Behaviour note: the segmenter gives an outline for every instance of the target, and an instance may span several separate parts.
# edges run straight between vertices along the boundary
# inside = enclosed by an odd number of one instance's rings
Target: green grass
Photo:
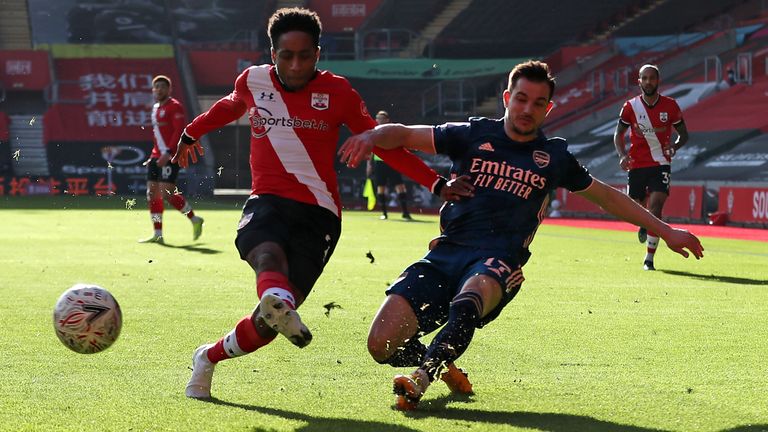
[[[346,213],[342,238],[329,265],[300,312],[316,338],[301,351],[282,338],[251,356],[220,363],[214,376],[213,403],[183,397],[192,351],[201,343],[221,337],[255,305],[254,274],[238,257],[233,242],[240,209],[233,203],[197,206],[206,223],[202,241],[192,244],[190,224],[174,210],[165,212],[166,246],[137,244],[135,240],[151,233],[143,199],[130,211],[115,197],[101,200],[61,199],[46,209],[35,200],[3,200],[0,209],[0,430],[367,431],[657,431],[758,431],[768,429],[768,398],[766,391],[768,346],[768,248],[765,243],[705,238],[706,257],[701,261],[681,259],[666,248],[657,254],[657,272],[642,272],[643,249],[632,233],[543,226],[534,241],[522,291],[495,322],[476,333],[472,346],[457,363],[468,370],[478,395],[464,400],[452,397],[441,382],[431,386],[417,413],[405,414],[392,410],[391,377],[410,370],[378,365],[367,355],[365,343],[370,320],[384,297],[384,288],[411,262],[421,257],[438,228],[435,216],[416,216],[419,222],[379,221],[374,213]],[[103,285],[119,299],[124,315],[122,334],[115,345],[101,354],[81,355],[68,351],[57,339],[51,326],[53,305],[61,292],[79,281]],[[332,301],[343,306],[326,317],[323,305]],[[369,249],[377,259],[372,265],[365,256]]]

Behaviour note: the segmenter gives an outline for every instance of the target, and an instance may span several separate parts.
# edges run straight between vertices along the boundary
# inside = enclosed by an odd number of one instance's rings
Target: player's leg
[[[643,169],[633,169],[628,172],[628,178],[627,195],[640,205],[646,208],[647,194],[647,180]],[[643,227],[639,227],[637,234],[639,243],[645,243],[647,239],[647,230]]]
[[[292,290],[281,289],[277,287],[289,285],[287,278],[287,261],[281,247],[274,242],[264,242],[253,248],[244,259],[255,269],[260,267],[262,271],[257,275],[257,291],[261,301],[250,315],[243,317],[232,330],[216,342],[198,347],[193,356],[193,371],[192,376],[186,387],[186,396],[196,398],[209,398],[214,367],[218,362],[247,355],[272,342],[278,333],[278,328],[284,329],[286,322],[296,325],[295,320],[287,319],[287,312],[294,310],[304,297],[297,298]],[[271,320],[269,324],[264,318],[267,314]],[[281,328],[277,321],[283,324]]]
[[[246,261],[257,274],[256,287],[260,302],[253,312],[239,321],[233,330],[213,344],[207,344],[198,348],[193,357],[193,372],[186,391],[188,397],[209,398],[214,365],[220,361],[246,355],[270,343],[280,332],[299,347],[306,346],[311,340],[311,335],[295,310],[304,300],[307,293],[297,288],[288,278],[290,263],[285,251],[292,233],[296,234],[295,217],[314,218],[322,226],[336,221],[337,229],[333,234],[334,246],[340,232],[340,224],[335,216],[326,211],[330,216],[313,214],[316,206],[301,206],[297,202],[270,197],[250,198],[245,204],[236,239],[236,245],[242,259]],[[314,282],[319,274],[311,276]],[[319,250],[324,245],[315,245]]]
[[[387,205],[387,184],[388,180],[387,171],[387,165],[381,161],[374,161],[374,181],[376,185],[377,195],[377,200],[380,204],[382,214],[379,218],[383,220],[388,218]]]
[[[153,225],[153,234],[149,237],[139,240],[140,243],[163,243],[162,224],[162,220],[164,209],[162,195],[160,185],[157,180],[150,180],[158,177],[156,162],[154,159],[148,164],[148,174],[147,189],[147,194],[148,208],[150,213],[150,217]]]
[[[397,173],[400,177],[400,181],[396,184],[395,189],[397,193],[397,198],[401,208],[402,212],[402,218],[408,220],[412,220],[410,213],[407,206],[407,190],[406,186],[402,181],[402,177]]]
[[[160,184],[164,199],[172,205],[177,210],[186,216],[191,222],[193,229],[193,240],[197,240],[200,236],[202,232],[203,223],[203,219],[196,215],[190,204],[176,186],[177,179],[180,168],[178,164],[169,162],[160,169],[161,179]]]
[[[422,362],[427,349],[418,337],[428,334],[440,327],[446,321],[448,314],[448,304],[451,298],[450,281],[434,262],[440,258],[431,252],[424,259],[408,267],[387,291],[387,296],[372,322],[368,338],[368,350],[372,357],[379,363],[397,367],[418,367]],[[393,389],[396,395],[395,406],[401,410],[410,410],[415,408],[423,392],[417,375],[395,375]],[[454,365],[452,369],[459,370]]]
[[[497,317],[505,305],[517,294],[524,278],[520,266],[510,259],[486,258],[478,261],[465,272],[466,276],[462,281],[460,291],[450,302],[448,321],[432,341],[419,368],[411,375],[415,384],[422,394],[430,384],[442,373],[443,369],[461,356],[467,349],[473,337],[476,328],[480,328]]]
[[[368,337],[368,350],[373,359],[379,363],[391,365],[395,367],[416,366],[420,365],[427,348],[416,336],[419,327],[417,318],[408,300],[398,294],[389,294],[385,299],[372,322]]]
[[[648,183],[648,189],[650,193],[648,201],[648,210],[658,218],[661,218],[664,204],[669,194],[670,176],[670,168],[667,164],[666,166],[652,167]],[[643,266],[644,270],[655,270],[654,258],[659,242],[659,237],[657,233],[649,232],[646,245],[646,253]]]

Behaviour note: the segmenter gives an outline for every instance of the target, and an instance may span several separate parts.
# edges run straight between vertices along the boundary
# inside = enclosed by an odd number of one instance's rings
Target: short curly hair
[[[314,46],[319,46],[320,35],[322,31],[322,25],[319,17],[316,12],[303,8],[293,7],[295,8],[283,8],[279,9],[270,17],[267,30],[268,35],[270,39],[272,49],[277,50],[277,43],[281,35],[291,31],[299,31],[307,33],[313,40]]]

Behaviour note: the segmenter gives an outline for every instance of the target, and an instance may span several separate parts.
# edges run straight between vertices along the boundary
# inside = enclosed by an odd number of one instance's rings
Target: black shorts
[[[306,298],[333,253],[341,233],[341,220],[330,211],[320,206],[307,204],[273,195],[256,195],[246,201],[238,228],[235,244],[243,261],[257,245],[268,241],[277,243],[282,247],[287,257],[289,268],[288,278]]]
[[[497,318],[503,309],[518,293],[524,279],[522,274],[521,265],[505,251],[482,249],[441,242],[430,251],[424,258],[408,267],[387,290],[386,294],[397,294],[407,299],[417,317],[420,332],[429,333],[440,327],[447,322],[451,300],[460,292],[462,286],[470,277],[481,274],[494,278],[503,289],[503,296],[497,307],[479,321],[477,327],[480,328]]]
[[[397,171],[382,161],[374,161],[374,182],[376,187],[383,186],[395,186],[403,183],[402,175]]]
[[[628,195],[635,200],[644,200],[649,192],[662,192],[668,195],[670,187],[670,165],[661,165],[659,166],[649,167],[633,169],[628,172]]]
[[[157,164],[157,159],[152,158],[147,166],[147,181],[165,182],[175,184],[179,173],[180,168],[178,164],[169,162],[165,166],[161,167]]]

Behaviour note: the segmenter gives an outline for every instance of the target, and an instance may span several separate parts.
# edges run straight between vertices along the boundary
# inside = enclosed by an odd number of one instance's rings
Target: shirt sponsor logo
[[[319,110],[327,110],[329,107],[329,94],[325,93],[312,93],[311,98],[311,105],[314,109]]]
[[[543,168],[547,166],[550,162],[550,155],[544,151],[536,150],[533,153],[533,159],[535,163],[539,168]]]
[[[289,117],[274,117],[270,111],[262,107],[252,107],[249,111],[249,121],[251,125],[251,133],[253,137],[258,138],[266,136],[273,127],[285,127],[297,129],[306,129],[318,131],[328,131],[329,125],[325,121],[314,119],[303,119],[297,116]]]
[[[546,188],[547,178],[540,175],[532,171],[509,165],[505,161],[499,162],[484,160],[481,158],[473,158],[470,167],[469,172],[476,175],[473,181],[474,186],[490,188],[501,191],[509,192],[524,199],[528,199],[534,187],[540,190]]]

